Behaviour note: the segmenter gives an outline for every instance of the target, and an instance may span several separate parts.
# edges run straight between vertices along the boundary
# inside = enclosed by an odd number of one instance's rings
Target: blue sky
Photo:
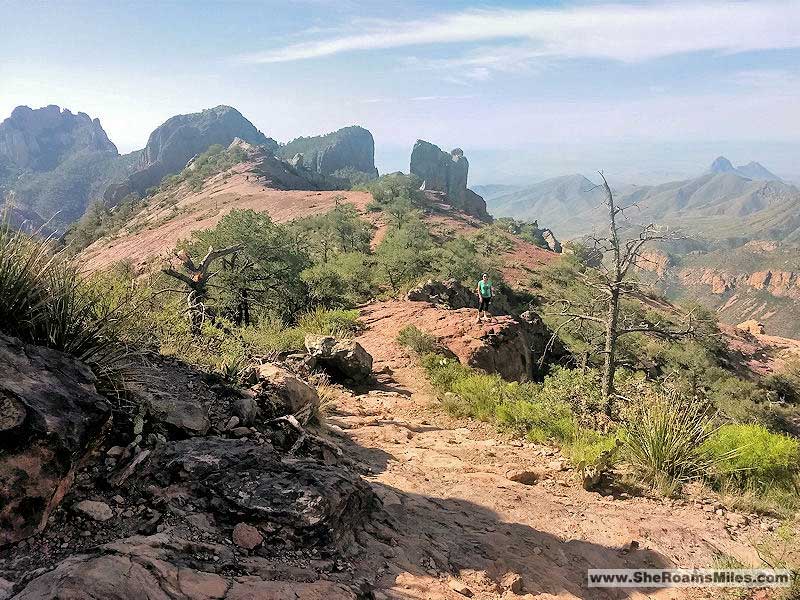
[[[150,131],[168,117],[220,104],[232,104],[267,134],[281,141],[361,123],[374,133],[378,166],[383,171],[406,169],[412,142],[423,137],[445,148],[462,146],[471,160],[471,183],[531,181],[554,175],[602,168],[626,180],[662,180],[697,172],[721,153],[737,164],[755,159],[787,177],[800,177],[800,0],[748,2],[487,2],[451,1],[355,2],[346,0],[186,2],[41,2],[0,0],[0,23],[8,24],[0,38],[0,117],[6,117],[15,106],[57,104],[98,117],[122,152],[142,147]]]

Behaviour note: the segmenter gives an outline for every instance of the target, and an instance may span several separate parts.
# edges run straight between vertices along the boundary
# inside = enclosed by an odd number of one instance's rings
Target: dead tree
[[[683,316],[687,322],[680,328],[665,318],[653,321],[621,315],[621,303],[624,298],[642,299],[640,283],[630,277],[634,268],[649,261],[643,254],[644,247],[651,241],[680,239],[678,235],[661,229],[652,223],[640,226],[635,236],[620,236],[618,218],[636,205],[623,207],[617,206],[613,193],[604,175],[600,172],[605,197],[602,205],[607,213],[608,225],[607,237],[593,237],[589,240],[595,252],[604,259],[595,268],[587,268],[581,275],[582,281],[590,292],[588,298],[580,300],[560,300],[555,303],[558,309],[550,313],[564,318],[555,330],[554,337],[562,328],[571,327],[581,331],[588,322],[601,329],[603,363],[601,391],[605,413],[612,418],[615,374],[618,365],[617,350],[620,337],[632,333],[641,333],[667,339],[678,339],[693,334],[696,328],[691,312]]]
[[[207,312],[206,303],[209,293],[209,280],[217,273],[210,270],[214,261],[237,252],[243,248],[239,245],[216,250],[210,247],[204,258],[196,265],[186,250],[177,251],[173,257],[186,272],[179,271],[170,266],[163,268],[162,272],[186,284],[187,310],[193,334],[199,332]]]

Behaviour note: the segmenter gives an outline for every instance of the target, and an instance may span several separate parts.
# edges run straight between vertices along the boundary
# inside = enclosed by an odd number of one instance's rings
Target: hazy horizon
[[[471,163],[470,184],[525,183],[574,172],[590,174],[601,168],[621,180],[647,183],[691,176],[703,171],[718,154],[738,165],[755,159],[786,179],[800,179],[796,156],[800,155],[800,2],[645,2],[608,4],[592,2],[505,2],[486,4],[444,0],[433,8],[421,1],[375,3],[308,0],[288,5],[276,2],[184,3],[107,4],[89,1],[57,5],[10,1],[0,3],[0,20],[14,24],[0,40],[0,117],[6,118],[14,107],[54,104],[97,117],[122,154],[143,147],[150,132],[170,116],[223,104],[234,106],[266,134],[282,142],[359,123],[372,131],[376,145],[376,163],[381,172],[407,170],[411,146],[420,137],[445,148],[463,147]]]

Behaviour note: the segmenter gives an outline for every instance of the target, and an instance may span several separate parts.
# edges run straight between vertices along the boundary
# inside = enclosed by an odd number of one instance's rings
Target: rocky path
[[[667,566],[709,566],[717,553],[732,555],[746,563],[756,560],[751,543],[761,533],[757,525],[734,525],[728,514],[717,515],[710,504],[619,496],[603,496],[583,490],[554,449],[505,439],[486,424],[454,420],[436,408],[435,398],[416,362],[405,350],[382,335],[368,331],[358,339],[375,358],[375,371],[382,372],[377,388],[360,395],[342,394],[327,422],[350,456],[384,502],[384,510],[359,543],[365,550],[356,566],[358,574],[374,582],[377,600],[454,600],[468,596],[480,599],[551,598],[718,598],[721,590],[662,590],[658,591],[592,590],[585,587],[586,569]]]

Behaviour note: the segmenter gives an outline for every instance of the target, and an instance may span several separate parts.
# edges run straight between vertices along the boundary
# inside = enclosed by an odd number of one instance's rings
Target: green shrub
[[[436,337],[421,330],[413,325],[408,325],[400,330],[397,337],[397,341],[402,345],[409,347],[415,352],[420,355],[438,352],[441,345]]]
[[[642,399],[641,403],[630,410],[623,430],[623,440],[627,460],[637,471],[640,478],[652,489],[657,489],[666,494],[671,494],[684,483],[705,474],[710,466],[709,457],[702,447],[713,431],[712,419],[704,405],[673,390],[668,389]]]
[[[327,309],[318,307],[312,311],[299,317],[297,328],[305,334],[332,335],[338,337],[351,337],[358,329],[359,310]]]
[[[458,360],[447,358],[437,354],[427,354],[422,357],[422,364],[425,369],[429,379],[433,386],[441,392],[451,392],[455,382],[468,376],[474,371],[470,368],[459,363]]]
[[[784,488],[792,488],[800,467],[800,442],[786,435],[771,433],[762,425],[752,424],[728,424],[717,429],[703,445],[703,449],[714,461],[714,471],[718,481],[730,482],[742,489],[764,491],[773,487]]]
[[[498,424],[526,437],[529,441],[539,443],[555,442],[562,444],[574,438],[576,431],[576,425],[574,416],[568,404],[561,402],[552,403],[539,400],[510,399],[496,406],[496,419]]]

